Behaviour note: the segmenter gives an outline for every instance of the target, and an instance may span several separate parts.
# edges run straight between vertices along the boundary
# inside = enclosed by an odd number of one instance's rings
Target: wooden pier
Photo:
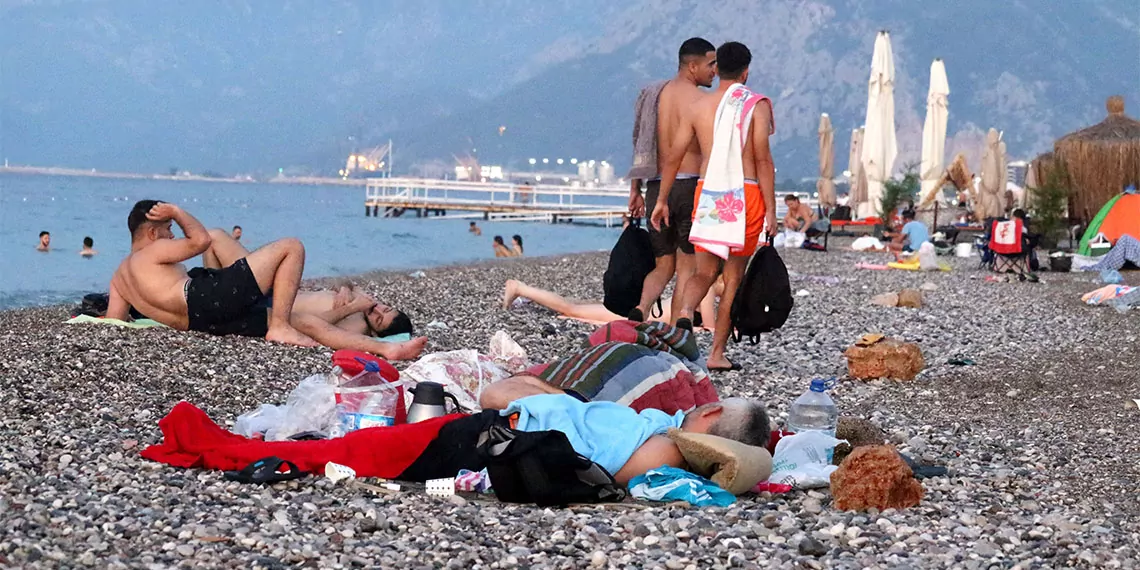
[[[458,181],[415,178],[377,178],[368,180],[366,185],[365,210],[366,216],[391,217],[410,215],[440,219],[473,218],[525,221],[567,222],[584,219],[594,219],[604,222],[608,226],[620,223],[628,208],[629,189],[614,186],[600,187],[578,187],[566,185],[523,185],[511,183]]]

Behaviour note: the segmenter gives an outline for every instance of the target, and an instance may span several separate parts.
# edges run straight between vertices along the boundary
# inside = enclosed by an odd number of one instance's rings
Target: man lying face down
[[[479,470],[486,466],[475,450],[480,433],[494,425],[508,426],[526,432],[553,430],[564,433],[575,451],[595,462],[613,475],[618,483],[624,485],[637,476],[664,465],[684,468],[686,464],[676,444],[665,435],[670,427],[693,433],[708,433],[758,447],[766,446],[770,432],[769,420],[763,403],[736,398],[702,405],[688,413],[668,414],[659,410],[649,409],[638,412],[629,407],[611,402],[584,402],[563,392],[528,396],[512,401],[502,410],[489,409],[444,425],[438,436],[399,478],[415,481],[454,476],[460,469]]]

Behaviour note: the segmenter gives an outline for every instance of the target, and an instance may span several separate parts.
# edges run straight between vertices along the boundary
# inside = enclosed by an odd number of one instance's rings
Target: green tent
[[[1092,253],[1089,243],[1096,237],[1105,218],[1122,195],[1117,195],[1112,198],[1105,204],[1094,218],[1083,235],[1079,243],[1078,254],[1086,256],[1090,256]]]

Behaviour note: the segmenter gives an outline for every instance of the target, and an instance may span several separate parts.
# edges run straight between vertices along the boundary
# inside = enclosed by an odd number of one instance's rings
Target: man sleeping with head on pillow
[[[653,409],[638,411],[614,402],[585,402],[564,393],[531,395],[512,401],[502,410],[488,410],[448,423],[415,463],[399,477],[408,480],[423,480],[455,473],[462,469],[479,470],[485,466],[475,450],[480,434],[495,424],[527,432],[552,430],[564,433],[574,450],[604,468],[622,485],[652,469],[666,466],[690,468],[691,463],[704,463],[702,471],[725,470],[721,465],[734,462],[756,464],[764,471],[770,470],[770,457],[764,447],[769,439],[769,420],[763,403],[736,398],[700,406],[690,412],[667,413]],[[717,481],[728,490],[740,493],[755,485],[758,479],[742,483],[740,488]],[[699,433],[718,437],[701,439]],[[688,450],[696,450],[690,463]],[[701,461],[712,454],[713,461]]]

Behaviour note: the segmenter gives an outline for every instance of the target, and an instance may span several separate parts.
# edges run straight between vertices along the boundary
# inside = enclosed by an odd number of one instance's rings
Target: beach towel
[[[733,249],[742,249],[745,244],[748,214],[746,210],[745,185],[742,154],[756,104],[766,98],[747,89],[744,85],[736,83],[727,89],[718,106],[715,119],[713,144],[700,191],[699,201],[695,206],[690,242],[723,259],[727,259]]]
[[[103,317],[95,317],[87,315],[78,315],[64,322],[68,324],[99,324],[138,329],[158,327],[166,327],[166,325],[150,319],[138,319],[131,321],[124,321],[116,319]]]
[[[689,411],[702,404],[720,401],[701,359],[699,349],[691,332],[662,323],[635,323],[631,321],[616,321],[599,328],[589,339],[590,347],[568,357],[545,365],[533,367],[528,371],[556,387],[571,390],[592,401],[608,401],[627,405],[636,410],[657,409],[670,413]]]
[[[643,88],[640,92],[634,105],[635,117],[633,131],[633,147],[634,151],[632,165],[627,177],[631,179],[649,180],[658,176],[657,108],[661,93],[668,81],[657,81]]]
[[[411,466],[437,436],[441,428],[450,422],[467,416],[454,414],[411,424],[355,430],[344,437],[330,440],[266,442],[247,438],[227,431],[217,425],[200,409],[187,402],[180,402],[158,423],[165,439],[161,443],[147,447],[140,453],[143,458],[177,467],[223,470],[240,470],[256,460],[271,456],[295,463],[302,472],[321,473],[329,461],[355,469],[358,477],[395,478]]]
[[[1091,305],[1099,305],[1120,297],[1132,291],[1135,288],[1125,285],[1107,285],[1085,294],[1081,298],[1084,303]]]

